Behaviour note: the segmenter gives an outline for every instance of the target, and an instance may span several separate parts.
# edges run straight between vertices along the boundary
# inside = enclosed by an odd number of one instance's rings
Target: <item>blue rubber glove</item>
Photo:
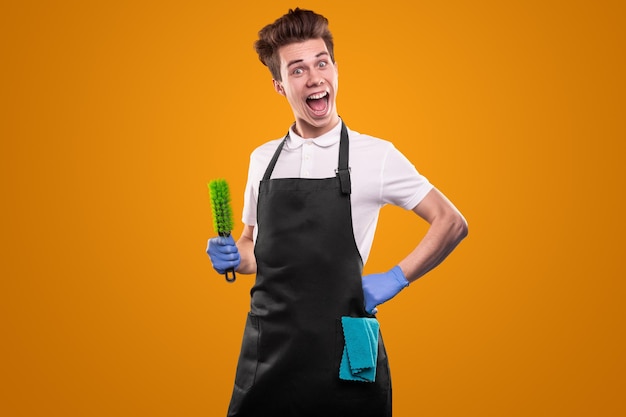
[[[378,311],[375,307],[389,300],[399,293],[403,289],[409,285],[409,281],[405,277],[399,266],[396,266],[388,272],[376,274],[370,274],[362,277],[362,281],[365,303],[365,308],[368,313],[374,314]]]
[[[209,239],[207,249],[207,253],[209,256],[214,269],[220,274],[224,274],[229,269],[236,270],[240,263],[240,255],[236,245],[232,236],[224,237],[220,236]]]

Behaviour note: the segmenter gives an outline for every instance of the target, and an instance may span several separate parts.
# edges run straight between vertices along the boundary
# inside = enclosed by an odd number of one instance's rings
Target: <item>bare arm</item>
[[[447,198],[436,189],[432,189],[426,196],[413,210],[419,216],[428,222],[430,226],[426,234],[414,250],[398,264],[407,279],[411,282],[416,280],[434,268],[445,259],[468,233],[467,222],[461,214]]]
[[[245,226],[241,236],[236,243],[241,259],[239,267],[237,268],[237,272],[241,274],[255,274],[257,268],[255,255],[254,254],[254,240],[253,236],[254,230],[254,226]]]

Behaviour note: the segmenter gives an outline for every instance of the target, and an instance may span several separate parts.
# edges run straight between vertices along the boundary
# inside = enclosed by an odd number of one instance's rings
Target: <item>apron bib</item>
[[[302,416],[329,417],[391,417],[391,385],[386,352],[380,336],[376,377],[374,383],[340,380],[339,367],[344,346],[341,316],[374,317],[365,311],[361,277],[363,264],[353,235],[350,196],[350,174],[348,166],[348,131],[342,121],[338,168],[336,177],[321,179],[303,179],[299,178],[269,179],[288,136],[280,144],[268,166],[259,188],[257,219],[258,234],[255,249],[257,264],[256,282],[251,291],[251,310],[247,319],[228,416],[249,417],[298,417]]]

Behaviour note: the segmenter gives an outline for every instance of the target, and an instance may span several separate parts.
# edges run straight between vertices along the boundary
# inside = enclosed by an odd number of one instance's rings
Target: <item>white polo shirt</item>
[[[419,174],[411,162],[393,146],[391,142],[358,133],[348,129],[349,143],[349,165],[351,172],[351,202],[353,229],[356,243],[364,263],[367,261],[374,237],[380,209],[387,204],[392,204],[411,211],[433,187],[425,177]],[[292,127],[289,132],[289,138],[284,146],[273,172],[271,178],[327,178],[336,176],[341,128],[341,122],[336,127],[322,136],[311,139],[304,139],[296,134]],[[272,157],[283,138],[265,143],[251,153],[247,184],[244,198],[243,221],[246,225],[256,226],[256,214],[259,184]],[[257,230],[255,226],[254,236],[256,240]]]

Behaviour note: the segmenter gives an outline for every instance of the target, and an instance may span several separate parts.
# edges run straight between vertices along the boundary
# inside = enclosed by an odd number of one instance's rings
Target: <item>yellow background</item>
[[[259,29],[294,6],[312,8],[330,18],[340,70],[339,111],[351,128],[393,141],[462,211],[470,223],[470,235],[444,264],[380,309],[379,315],[392,366],[395,416],[617,416],[625,413],[624,213],[625,14],[622,1],[230,1],[54,1],[3,2],[0,11],[1,82],[0,137],[2,203],[0,415],[9,416],[225,416],[253,277],[240,276],[232,286],[212,270],[204,246],[213,233],[206,182],[220,176],[230,181],[238,234],[249,152],[264,141],[282,136],[293,119],[286,101],[272,90],[269,72],[259,62],[251,46]],[[367,272],[388,270],[414,246],[426,229],[415,216],[396,208],[384,208]]]

